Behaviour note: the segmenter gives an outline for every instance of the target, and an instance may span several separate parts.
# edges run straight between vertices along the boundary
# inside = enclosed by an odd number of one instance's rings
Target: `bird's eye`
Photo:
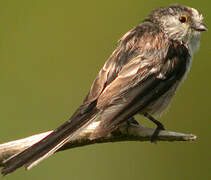
[[[187,16],[183,15],[179,17],[179,21],[182,23],[183,23],[187,22],[187,18],[188,20]]]

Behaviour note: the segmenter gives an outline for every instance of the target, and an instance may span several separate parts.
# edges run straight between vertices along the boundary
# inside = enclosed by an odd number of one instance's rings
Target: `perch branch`
[[[149,128],[134,124],[130,124],[126,126],[126,124],[125,124],[121,126],[116,130],[113,133],[101,138],[93,140],[90,140],[90,134],[96,129],[99,124],[99,122],[95,122],[89,125],[89,126],[70,142],[66,144],[63,148],[59,149],[59,151],[65,150],[76,147],[98,143],[112,142],[129,141],[150,141],[150,139],[155,129]],[[29,147],[35,143],[39,141],[52,132],[52,131],[42,133],[38,134],[32,136],[17,140],[11,141],[6,143],[0,144],[0,166],[4,160],[10,157],[15,154],[20,152]],[[166,131],[160,131],[160,132],[157,139],[159,141],[192,141],[196,140],[197,136],[190,134],[186,134],[174,132]]]

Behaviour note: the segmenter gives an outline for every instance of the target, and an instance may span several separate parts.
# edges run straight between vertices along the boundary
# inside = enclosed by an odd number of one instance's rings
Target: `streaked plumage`
[[[47,137],[41,141],[17,155],[4,162],[2,173],[5,175],[24,165],[30,168],[54,153],[79,132],[98,117],[101,117],[101,125],[92,136],[92,138],[97,138],[115,130],[121,124],[138,113],[159,114],[167,107],[171,99],[188,72],[189,71],[195,47],[197,47],[199,42],[200,32],[207,29],[202,23],[202,15],[196,10],[192,8],[176,5],[165,8],[160,8],[153,11],[145,21],[125,34],[120,40],[117,48],[107,61],[94,82],[89,93],[82,104],[71,118]]]

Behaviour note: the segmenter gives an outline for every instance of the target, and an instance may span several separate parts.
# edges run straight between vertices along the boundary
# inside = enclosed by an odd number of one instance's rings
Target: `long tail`
[[[71,119],[56,129],[49,135],[37,143],[33,145],[27,149],[15,155],[8,159],[3,162],[3,168],[1,172],[4,175],[6,175],[25,165],[26,165],[27,169],[29,169],[36,165],[43,160],[47,158],[53,154],[59,149],[72,139],[72,138],[78,134],[94,120],[98,117],[98,116],[100,112],[101,111],[96,108],[95,103],[92,103],[84,109],[82,105],[71,118]]]

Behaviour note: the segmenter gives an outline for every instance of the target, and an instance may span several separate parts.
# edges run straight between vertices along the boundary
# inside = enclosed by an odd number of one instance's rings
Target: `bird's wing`
[[[100,95],[97,102],[97,108],[104,110],[101,116],[101,124],[92,136],[94,138],[102,136],[114,130],[121,123],[140,111],[144,111],[149,104],[155,101],[172,87],[176,83],[180,81],[186,71],[186,67],[189,60],[189,53],[186,47],[177,42],[169,41],[164,38],[162,33],[158,33],[153,36],[149,33],[147,33],[139,39],[140,53],[139,55],[133,58],[126,64],[122,68],[118,75],[103,91]]]
[[[100,71],[97,77],[93,83],[91,87],[90,91],[84,101],[85,104],[91,102],[92,102],[97,99],[107,86],[117,78],[119,73],[125,65],[131,61],[132,59],[137,57],[140,53],[140,51],[147,51],[147,48],[143,47],[145,46],[145,37],[149,35],[153,35],[158,33],[158,31],[153,32],[154,30],[151,25],[147,24],[143,25],[141,25],[136,27],[132,29],[123,36],[120,40],[117,48],[116,49],[105,63],[103,67]],[[152,38],[148,38],[148,43],[152,43],[150,42],[154,40]]]

